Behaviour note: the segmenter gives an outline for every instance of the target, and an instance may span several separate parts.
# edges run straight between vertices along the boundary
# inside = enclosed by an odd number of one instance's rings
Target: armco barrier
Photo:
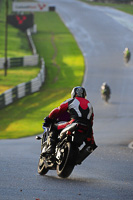
[[[22,57],[12,58],[8,58],[8,68],[12,67],[27,66],[33,66],[38,65],[38,62],[39,58],[38,54],[34,55],[31,55]],[[0,69],[4,69],[4,65],[5,61],[4,58],[0,58]]]
[[[13,57],[9,59],[9,66],[11,67],[24,66],[23,63],[24,58],[23,57],[13,58]]]
[[[40,71],[37,76],[37,77],[28,82],[24,83],[22,83],[6,91],[2,94],[0,96],[0,109],[1,109],[17,100],[18,99],[19,99],[25,96],[38,91],[40,90],[40,88],[44,82],[45,80],[45,63],[42,57],[41,62],[41,67]]]
[[[25,56],[23,62],[23,66],[33,66],[38,65],[38,62],[39,58],[38,54],[35,55]]]
[[[27,32],[27,37],[31,48],[32,50],[33,55],[26,56],[22,57],[8,58],[8,68],[12,67],[21,66],[33,66],[38,65],[39,56],[38,56],[35,45],[34,44],[31,34],[32,32],[33,34],[36,30],[34,31],[35,28],[33,28],[37,26],[34,25],[34,27],[30,29],[27,29],[26,34]],[[0,58],[0,69],[4,69],[5,58]]]
[[[4,95],[5,99],[5,105],[7,105],[13,102],[12,93],[12,89],[8,89],[10,90],[5,91]]]
[[[20,98],[24,97],[26,93],[25,92],[25,83],[22,83],[17,86],[18,90],[18,98]]]
[[[29,43],[32,50],[33,55],[37,54],[36,48],[33,41],[31,34],[31,29],[27,29],[26,33],[28,38]]]
[[[5,58],[0,58],[0,69],[4,69]],[[10,58],[7,58],[8,68],[10,68]]]

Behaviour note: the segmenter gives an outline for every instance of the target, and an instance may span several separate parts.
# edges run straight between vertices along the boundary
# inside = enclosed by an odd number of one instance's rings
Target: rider
[[[101,94],[104,95],[105,94],[110,97],[111,92],[110,88],[106,82],[104,82],[101,87]]]
[[[48,142],[49,148],[48,146],[47,153],[54,153],[56,144],[56,142],[59,132],[68,125],[74,122],[78,122],[86,125],[88,130],[88,136],[86,140],[86,144],[94,149],[95,149],[96,146],[93,135],[93,128],[92,130],[93,123],[93,119],[94,115],[93,112],[93,108],[90,102],[85,98],[86,96],[86,92],[85,88],[81,87],[82,86],[78,86],[73,88],[71,94],[71,98],[62,103],[60,106],[52,110],[50,113],[44,120],[45,121],[44,126],[48,126],[52,123],[56,121],[61,115],[65,114],[67,117],[66,122],[58,124],[56,130],[51,131],[49,135]]]
[[[123,53],[125,58],[127,58],[129,61],[130,59],[131,54],[129,48],[126,47]]]

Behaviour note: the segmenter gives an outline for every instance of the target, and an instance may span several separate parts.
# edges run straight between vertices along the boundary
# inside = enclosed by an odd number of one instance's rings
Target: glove
[[[44,121],[43,126],[48,127],[54,122],[54,120],[49,118],[48,116],[44,118]]]

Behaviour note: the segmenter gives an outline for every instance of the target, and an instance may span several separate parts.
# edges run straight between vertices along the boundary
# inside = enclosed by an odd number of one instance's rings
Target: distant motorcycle
[[[111,92],[110,87],[106,84],[108,83],[104,82],[101,87],[101,98],[106,102],[108,102],[110,98]]]
[[[129,62],[131,57],[131,53],[128,48],[125,48],[124,52],[123,53],[125,63],[128,63]]]
[[[87,126],[83,124],[76,123],[72,123],[62,130],[58,138],[57,145],[56,143],[55,153],[51,155],[47,153],[48,143],[47,145],[47,140],[49,133],[52,129],[52,125],[49,127],[43,127],[44,131],[42,137],[36,135],[36,139],[41,140],[41,152],[38,165],[38,172],[40,175],[44,175],[50,170],[55,170],[57,171],[57,175],[62,178],[67,178],[72,172],[75,166],[82,163],[83,160],[87,158],[97,147],[96,145],[90,146],[85,145],[80,151],[81,146],[85,140],[87,136],[86,135]]]

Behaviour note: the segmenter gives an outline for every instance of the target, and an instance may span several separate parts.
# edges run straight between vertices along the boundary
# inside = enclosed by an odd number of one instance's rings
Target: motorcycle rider
[[[110,88],[106,82],[104,82],[101,87],[101,95],[106,95],[110,98],[111,91]]]
[[[74,122],[77,122],[85,124],[87,127],[87,134],[86,145],[90,146],[94,149],[97,147],[94,140],[92,125],[93,127],[93,120],[94,116],[93,112],[93,108],[90,102],[86,98],[86,92],[85,88],[81,87],[82,86],[78,86],[73,88],[71,94],[71,98],[65,101],[58,107],[52,110],[46,118],[44,118],[44,126],[48,126],[53,123],[59,118],[61,118],[65,115],[66,120],[64,121],[67,121],[63,123],[59,123],[56,128],[54,127],[52,131],[49,133],[48,142],[48,146],[47,153],[51,153],[50,154],[54,153],[57,139],[58,135],[61,131],[63,129],[68,125]]]
[[[130,60],[131,54],[129,48],[126,47],[123,53],[124,54],[124,58],[128,61],[127,62]]]

